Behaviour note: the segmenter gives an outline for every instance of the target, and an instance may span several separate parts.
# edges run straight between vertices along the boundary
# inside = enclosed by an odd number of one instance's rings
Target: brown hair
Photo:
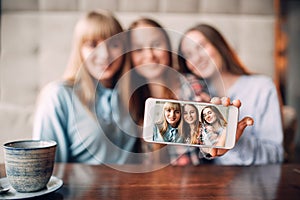
[[[182,127],[182,131],[184,138],[188,138],[190,136],[190,132],[193,131],[193,133],[191,139],[191,144],[196,144],[198,143],[198,139],[197,138],[201,128],[201,123],[199,119],[199,111],[197,107],[193,104],[185,104],[183,107],[183,116],[184,114],[185,106],[190,105],[188,106],[192,106],[195,109],[197,118],[195,122],[195,129],[193,130],[191,130],[191,128],[189,124],[184,120],[183,121]]]
[[[205,120],[203,111],[207,108],[211,109],[216,115],[218,123],[223,127],[226,127],[227,126],[227,122],[223,115],[222,114],[216,106],[209,105],[209,106],[204,107],[201,112],[201,122],[204,124],[209,124],[209,123],[205,121],[207,120]]]
[[[250,73],[243,64],[240,60],[237,55],[225,39],[217,29],[209,25],[205,24],[200,24],[188,29],[185,33],[185,35],[189,32],[193,31],[197,31],[203,34],[206,38],[219,52],[223,60],[224,64],[222,67],[227,71],[234,74],[239,75],[249,75]],[[178,55],[179,71],[183,73],[192,73],[188,68],[186,64],[186,60],[181,49],[182,47],[182,41],[184,37],[184,36],[183,36],[180,41],[178,51]]]
[[[137,84],[139,87],[139,83],[147,83],[147,82],[144,77],[141,76],[133,71],[134,79],[131,83],[129,87],[129,91],[133,91],[134,90],[131,97],[130,96],[129,106],[130,112],[135,122],[140,125],[143,123],[144,112],[145,102],[147,98],[152,97],[151,91],[150,90],[148,84],[144,84],[136,89],[135,89]],[[166,43],[169,56],[169,61],[168,66],[172,67],[173,66],[172,57],[171,44],[170,39],[167,33],[159,23],[152,19],[143,17],[137,20],[132,23],[129,27],[128,36],[127,34],[128,40],[127,38],[129,50],[131,51],[131,30],[138,28],[138,26],[143,25],[148,25],[155,28],[158,28],[164,37]],[[165,92],[165,96],[160,98],[175,99],[175,95],[170,89],[165,86],[161,85],[161,87],[164,87]],[[135,67],[132,62],[130,64],[132,69]],[[166,76],[165,80],[169,79],[166,74],[165,76]],[[148,83],[151,84],[159,84],[157,83]]]

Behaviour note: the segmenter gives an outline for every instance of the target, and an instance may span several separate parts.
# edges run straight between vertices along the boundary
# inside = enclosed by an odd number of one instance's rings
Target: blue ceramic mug
[[[53,141],[29,140],[25,140],[23,141],[17,141],[9,142],[4,144],[4,153],[6,174],[10,184],[16,191],[21,192],[32,192],[44,189],[52,176],[55,159],[56,148],[57,144]]]

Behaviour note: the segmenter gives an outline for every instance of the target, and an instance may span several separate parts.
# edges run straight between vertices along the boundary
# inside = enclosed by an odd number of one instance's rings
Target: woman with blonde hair
[[[184,140],[180,131],[179,133],[179,126],[181,122],[181,113],[182,115],[181,107],[180,103],[168,102],[166,102],[163,106],[163,108],[162,119],[155,124],[154,132],[153,141],[167,142],[178,143],[182,143],[185,141]]]
[[[72,49],[68,65],[62,80],[53,82],[46,86],[40,94],[39,102],[37,107],[34,125],[34,138],[39,139],[50,139],[57,142],[56,162],[78,162],[91,164],[110,163],[122,164],[126,162],[131,151],[133,151],[136,141],[136,137],[126,134],[119,125],[126,119],[119,116],[122,104],[122,98],[114,88],[117,82],[126,70],[125,65],[126,57],[124,53],[125,49],[125,40],[122,35],[123,29],[118,21],[110,12],[102,10],[97,10],[86,13],[77,23],[74,32]]]

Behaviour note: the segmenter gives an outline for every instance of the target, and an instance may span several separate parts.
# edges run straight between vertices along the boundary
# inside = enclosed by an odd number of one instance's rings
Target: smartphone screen
[[[187,101],[182,101],[166,99],[160,99],[150,98],[146,101],[144,121],[143,134],[144,140],[148,142],[168,144],[172,144],[189,146],[210,147],[230,149],[234,146],[235,142],[236,130],[238,118],[238,109],[233,106],[229,106],[217,105],[206,103]]]

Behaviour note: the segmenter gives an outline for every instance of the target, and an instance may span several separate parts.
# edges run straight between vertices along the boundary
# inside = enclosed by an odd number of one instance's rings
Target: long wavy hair
[[[152,97],[151,92],[149,88],[149,84],[154,84],[156,83],[143,84],[143,85],[139,83],[148,83],[148,81],[142,76],[137,73],[133,70],[134,81],[132,78],[129,88],[129,91],[133,91],[132,95],[130,98],[129,105],[130,113],[133,119],[137,124],[141,125],[143,124],[144,114],[145,102],[147,98]],[[172,51],[170,39],[166,31],[159,23],[154,20],[149,18],[144,17],[135,21],[129,26],[127,38],[129,50],[132,50],[131,31],[135,29],[140,25],[145,25],[153,27],[158,29],[162,34],[166,43],[168,53],[169,61],[168,66],[173,68]],[[176,96],[170,89],[163,85],[160,86],[164,88],[164,96],[160,97],[161,98],[172,99],[176,99]],[[166,73],[161,75],[166,77],[165,78],[166,81],[170,81],[170,77],[168,77]],[[131,60],[130,62],[131,70],[135,67]]]
[[[196,119],[194,125],[195,125],[193,130],[191,130],[190,124],[189,124],[184,120],[183,119],[182,128],[182,134],[184,138],[189,138],[189,136],[191,140],[191,144],[197,144],[198,139],[197,138],[201,132],[201,123],[199,117],[199,111],[197,107],[193,104],[185,104],[183,107],[183,111],[184,113],[185,106],[189,105],[190,106],[194,108],[196,112]],[[192,137],[191,135],[192,132]]]
[[[206,108],[208,108],[212,110],[215,114],[217,119],[217,124],[218,122],[220,126],[225,127],[227,126],[227,121],[224,117],[220,111],[216,106],[215,106],[210,105],[206,106],[202,109],[201,114],[201,122],[205,125],[212,125],[206,121],[204,117],[204,113],[203,113]]]
[[[238,56],[233,49],[218,30],[215,28],[207,24],[199,24],[187,30],[184,35],[192,31],[197,31],[203,34],[206,38],[216,49],[220,54],[222,58],[223,62],[223,66],[222,66],[224,70],[237,75],[249,75],[250,73],[246,68],[239,58]],[[184,36],[180,39],[180,41],[178,49],[178,56],[177,56],[179,67],[179,71],[183,73],[192,73],[187,66],[186,63],[187,62],[182,51],[182,43]]]

